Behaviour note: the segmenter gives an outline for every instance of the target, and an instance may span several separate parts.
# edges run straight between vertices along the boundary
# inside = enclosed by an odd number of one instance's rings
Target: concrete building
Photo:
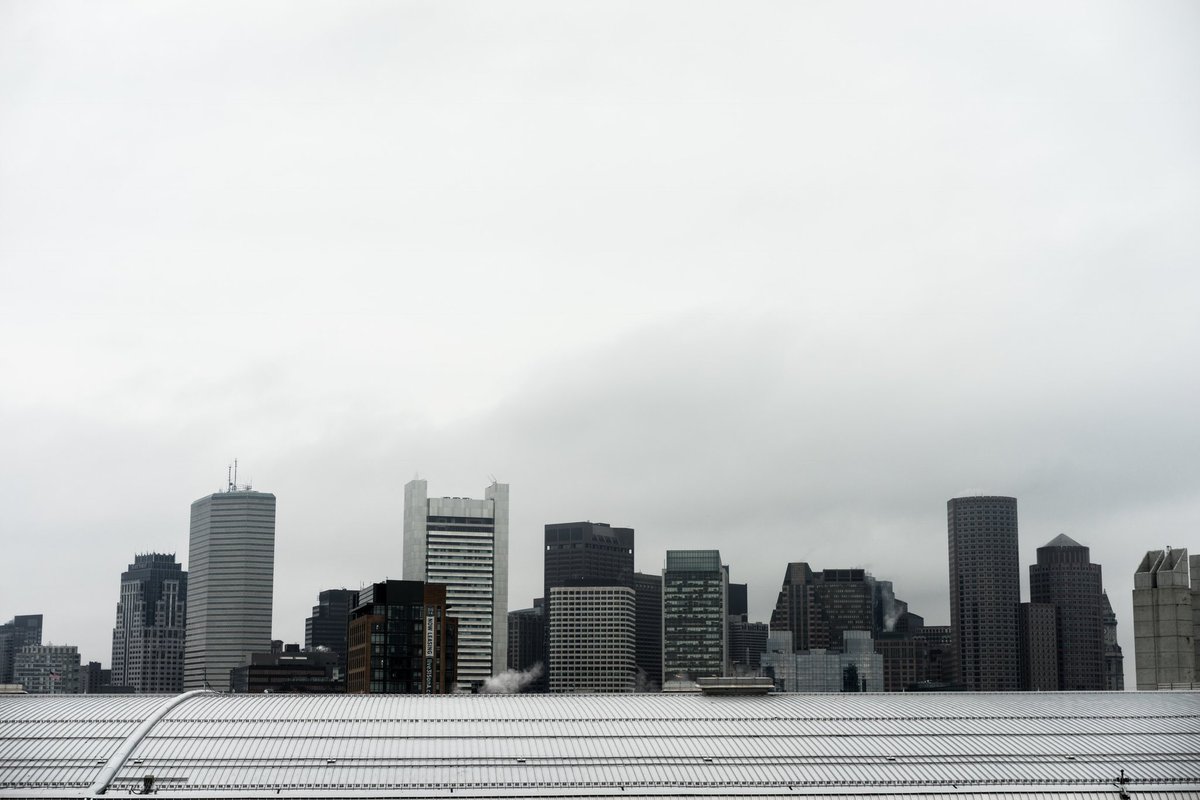
[[[920,684],[929,680],[928,642],[922,637],[911,637],[894,632],[880,634],[882,638],[874,639],[874,651],[883,657],[883,692],[901,692],[916,684]]]
[[[1167,549],[1147,552],[1134,575],[1133,603],[1136,681],[1138,690],[1152,690],[1176,685],[1191,686],[1197,681],[1196,673],[1197,649],[1200,643],[1200,556],[1192,556],[1189,560],[1187,549]]]
[[[722,565],[719,550],[667,550],[662,585],[663,650],[662,665],[665,680],[724,676],[728,669],[727,647],[728,633],[727,595],[728,567]]]
[[[952,628],[948,625],[924,625],[917,637],[926,642],[927,654],[926,680],[933,684],[947,688],[959,686],[954,671],[954,649]]]
[[[1117,619],[1106,593],[1103,596],[1104,630],[1105,690],[1112,691],[1124,691],[1123,655],[1122,648],[1118,642],[1117,625]]]
[[[636,593],[629,585],[551,587],[549,599],[549,690],[553,693],[627,693],[636,690]]]
[[[875,652],[873,640],[869,631],[844,631],[839,653],[820,648],[794,652],[790,630],[773,630],[762,663],[764,673],[773,678],[777,691],[818,693],[827,692],[882,692],[884,688],[884,664],[882,655]]]
[[[954,643],[955,673],[961,687],[975,691],[1013,691],[1020,687],[1020,649],[1018,645],[1018,612],[1020,596],[1017,501],[1013,497],[977,496],[950,499],[947,504],[951,625]]]
[[[201,498],[192,503],[188,563],[189,567],[184,672],[184,689],[211,688],[222,690],[229,688],[230,671],[241,665],[249,654],[270,650],[272,624],[276,496],[231,484],[226,491]]]
[[[14,657],[14,682],[20,684],[29,694],[78,694],[80,690],[80,657],[76,646],[26,645]]]
[[[447,694],[456,688],[456,659],[459,652],[459,624],[448,604],[448,591],[445,585],[406,580],[390,580],[368,586],[358,592],[359,603],[351,612],[348,633],[348,658],[347,691],[351,693],[392,694]]]
[[[1090,562],[1090,549],[1061,533],[1037,551],[1037,563],[1030,566],[1030,597],[1032,603],[1046,603],[1054,607],[1056,616],[1058,688],[1071,691],[1097,691],[1105,689],[1104,634],[1104,597],[1101,566]]]
[[[1055,691],[1061,689],[1057,643],[1060,639],[1056,606],[1051,603],[1020,603],[1018,618],[1020,689],[1027,691]]]
[[[639,680],[639,691],[658,691],[663,683],[662,669],[662,574],[635,573],[633,584],[636,595],[637,621],[636,644],[636,661]]]
[[[429,498],[426,480],[417,479],[405,485],[403,578],[446,585],[449,614],[458,619],[457,683],[477,689],[490,677],[507,669],[507,630],[509,485],[496,483],[488,487],[483,500],[458,497]]]
[[[177,693],[183,690],[187,595],[187,574],[172,554],[149,553],[135,556],[135,560],[121,576],[120,592],[112,641],[111,685],[128,686],[136,693]]]
[[[553,625],[553,608],[549,601],[552,589],[565,586],[633,586],[635,533],[633,528],[612,527],[608,524],[588,521],[548,524],[544,526],[544,596],[546,600],[547,622],[546,661],[548,681],[553,679],[554,660],[549,657],[549,652],[555,648],[555,643],[549,638],[562,629]]]
[[[32,645],[40,645],[42,641],[43,618],[41,614],[34,615],[18,615],[8,622],[0,625],[0,684],[11,684],[15,682],[14,677],[15,656],[22,648]]]
[[[337,655],[337,670],[340,678],[344,681],[346,676],[348,645],[347,636],[350,612],[358,603],[358,593],[352,590],[342,589],[330,589],[319,592],[318,603],[312,610],[312,616],[306,617],[304,651],[326,650]]]

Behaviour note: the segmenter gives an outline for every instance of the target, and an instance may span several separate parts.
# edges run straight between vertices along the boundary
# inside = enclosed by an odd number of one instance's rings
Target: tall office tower
[[[552,623],[553,608],[549,601],[552,588],[564,586],[631,586],[634,569],[634,545],[635,531],[631,528],[614,528],[606,523],[570,522],[544,525],[544,596],[546,600],[547,622],[546,661],[548,684],[553,682],[554,660],[548,656],[555,646],[549,637],[555,632],[564,630]]]
[[[323,648],[337,655],[338,677],[344,680],[346,675],[348,646],[347,639],[350,612],[358,603],[358,593],[352,590],[342,589],[330,589],[319,592],[318,603],[312,610],[312,616],[305,620],[305,650],[310,651]]]
[[[570,523],[547,524],[544,528],[544,596],[549,604],[549,589],[559,586],[603,585],[631,585],[634,571],[634,528],[615,528],[605,523],[574,522]]]
[[[450,616],[458,618],[457,683],[478,689],[489,677],[505,670],[507,663],[507,626],[509,485],[494,483],[486,489],[484,500],[456,497],[428,498],[426,480],[412,480],[405,486],[404,549],[403,577],[407,580],[417,580],[446,585]]]
[[[792,634],[792,644],[798,652],[813,649],[840,648],[844,641],[843,632],[851,630],[875,632],[876,587],[874,579],[862,569],[829,569],[816,573],[804,561],[788,565],[770,624],[771,630],[789,630]]]
[[[636,635],[636,594],[629,586],[608,585],[604,586],[567,586],[551,588],[548,605],[550,657],[549,691],[553,693],[626,693],[635,692],[637,680],[635,655]]]
[[[1118,643],[1117,626],[1117,619],[1106,593],[1103,594],[1104,629],[1105,689],[1111,691],[1124,691],[1123,660],[1122,649]]]
[[[359,604],[352,610],[348,633],[349,650],[348,655],[347,692],[352,693],[444,694],[453,691],[455,683],[455,655],[460,651],[457,641],[460,624],[448,607],[448,590],[444,585],[407,580],[388,580],[359,590]]]
[[[1020,603],[1018,617],[1020,689],[1026,691],[1055,691],[1061,689],[1059,662],[1057,655],[1057,643],[1061,636],[1058,627],[1057,609],[1053,603]]]
[[[1100,691],[1105,689],[1104,651],[1103,591],[1100,565],[1090,563],[1090,550],[1064,534],[1060,534],[1037,551],[1037,563],[1030,566],[1030,598],[1032,603],[1052,604],[1056,611],[1058,688],[1063,690]]]
[[[546,668],[545,644],[547,640],[546,621],[544,606],[539,598],[531,608],[509,611],[508,616],[508,642],[507,665],[509,669],[524,672],[537,669],[544,675]]]
[[[728,610],[729,616],[736,618],[743,619],[748,618],[748,584],[744,583],[729,583]]]
[[[239,487],[231,482],[227,491],[203,497],[192,504],[189,549],[189,577],[183,689],[229,689],[230,671],[241,665],[248,654],[270,650],[272,617],[276,499],[273,494],[253,491],[250,487]]]
[[[1007,691],[1019,689],[1020,671],[1018,639],[1018,609],[1020,601],[1020,577],[1018,543],[1017,500],[1011,497],[978,496],[952,499],[947,502],[951,623],[955,648],[955,673],[962,688],[977,691]]]
[[[128,686],[136,693],[178,693],[183,689],[187,593],[187,574],[172,554],[149,553],[135,556],[135,560],[122,575],[112,642],[111,685]]]
[[[636,599],[637,627],[636,632],[636,662],[639,679],[639,691],[659,691],[663,682],[662,665],[662,574],[634,573],[633,583]]]
[[[14,682],[19,683],[29,694],[78,694],[80,689],[80,657],[76,646],[26,645],[14,657]]]
[[[1134,576],[1133,602],[1136,680],[1138,690],[1153,690],[1178,684],[1191,685],[1196,681],[1196,651],[1200,644],[1200,627],[1196,619],[1200,604],[1200,556],[1193,556],[1189,560],[1187,549],[1150,550],[1142,560]]]
[[[667,550],[663,575],[663,674],[665,680],[723,677],[728,669],[727,647],[728,567],[722,565],[719,550]]]
[[[40,645],[42,641],[43,618],[41,614],[34,615],[19,615],[0,626],[0,684],[10,684],[15,682],[14,676],[15,656],[23,647],[31,645]]]

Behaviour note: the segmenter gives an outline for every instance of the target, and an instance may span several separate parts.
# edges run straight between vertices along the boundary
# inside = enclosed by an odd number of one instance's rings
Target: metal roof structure
[[[888,694],[713,696],[694,694],[584,695],[241,695],[195,692],[177,696],[0,696],[0,798],[95,797],[140,793],[146,775],[154,776],[153,792],[178,798],[241,797],[511,798],[832,796],[1007,798],[1138,798],[1160,800],[1200,797],[1200,693]]]

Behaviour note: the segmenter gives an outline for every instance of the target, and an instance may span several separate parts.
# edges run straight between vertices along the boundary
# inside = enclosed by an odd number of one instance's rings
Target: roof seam
[[[119,749],[107,762],[104,768],[88,790],[93,794],[100,795],[105,793],[113,779],[139,745],[155,726],[160,721],[172,710],[198,695],[217,694],[209,690],[200,689],[189,692],[170,698],[149,715],[125,740]]]

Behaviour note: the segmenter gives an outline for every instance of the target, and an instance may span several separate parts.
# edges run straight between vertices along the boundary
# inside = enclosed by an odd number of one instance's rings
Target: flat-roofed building
[[[663,573],[663,673],[666,680],[724,676],[728,669],[727,647],[728,635],[727,596],[728,568],[722,564],[719,550],[667,550]]]
[[[609,585],[605,586],[567,586],[550,588],[549,625],[550,659],[549,692],[621,693],[636,691],[636,594],[629,586]]]

